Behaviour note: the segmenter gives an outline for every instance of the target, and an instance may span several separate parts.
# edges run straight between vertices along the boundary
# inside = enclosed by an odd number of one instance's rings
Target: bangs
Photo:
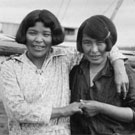
[[[106,37],[108,33],[108,32],[105,28],[105,27],[102,22],[99,22],[101,21],[93,18],[92,17],[91,21],[87,22],[87,23],[83,30],[83,33],[92,38],[98,41],[103,41],[104,42]]]
[[[54,27],[55,18],[51,16],[53,15],[49,12],[37,10],[34,12],[33,13],[33,14],[27,16],[25,20],[27,21],[25,21],[26,23],[26,31],[27,29],[27,28],[35,26],[36,22],[42,22],[43,23],[45,27],[49,27],[49,28],[53,29]]]

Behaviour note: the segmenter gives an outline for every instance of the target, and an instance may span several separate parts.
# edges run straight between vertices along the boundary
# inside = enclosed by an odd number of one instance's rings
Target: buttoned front
[[[125,65],[129,79],[129,90],[126,98],[124,101],[121,97],[117,92],[116,87],[114,80],[114,71],[111,64],[110,63],[108,59],[105,65],[97,74],[94,78],[93,81],[94,86],[91,86],[90,81],[90,65],[91,63],[87,60],[83,59],[80,63],[80,64],[76,66],[71,70],[70,75],[71,98],[71,102],[76,102],[82,100],[87,100],[96,101],[107,104],[113,105],[119,107],[127,107],[132,108],[134,115],[135,113],[135,85],[134,80],[135,76],[134,72],[128,63]],[[91,135],[112,135],[116,134],[125,135],[134,135],[135,133],[135,128],[134,119],[133,117],[133,121],[129,122],[128,123],[117,120],[112,117],[108,116],[108,115],[103,113],[99,113],[96,115],[92,117],[88,116],[85,112],[84,114],[75,114],[71,116],[71,134],[74,135],[78,134],[79,135],[86,135],[90,134]]]

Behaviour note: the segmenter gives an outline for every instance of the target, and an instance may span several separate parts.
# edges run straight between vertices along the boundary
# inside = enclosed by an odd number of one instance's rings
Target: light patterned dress
[[[77,64],[81,60],[82,55],[78,55],[74,49],[67,49],[58,47],[54,47],[52,52],[44,63],[41,69],[37,69],[37,68],[27,57],[25,53],[20,56],[11,58],[10,60],[4,62],[1,67],[1,76],[0,74],[2,86],[1,92],[4,104],[9,120],[9,134],[12,135],[70,135],[69,117],[63,117],[59,118],[51,119],[52,107],[62,107],[68,105],[70,101],[69,78],[69,73],[73,65]],[[118,57],[122,57],[121,55]]]
[[[41,69],[37,69],[37,68],[27,57],[25,53],[18,57],[14,57],[9,60],[4,62],[1,69],[1,74],[2,82],[4,83],[2,93],[4,103],[7,114],[9,118],[9,131],[10,135],[70,135],[69,121],[69,117],[63,117],[54,119],[50,119],[52,110],[52,107],[62,107],[68,105],[70,101],[69,78],[69,72],[71,68],[77,61],[76,51],[58,47],[54,47],[52,52],[44,63]]]

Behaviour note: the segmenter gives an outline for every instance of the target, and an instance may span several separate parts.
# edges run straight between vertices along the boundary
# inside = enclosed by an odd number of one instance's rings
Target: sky
[[[78,28],[83,21],[87,18],[93,15],[97,14],[101,14],[105,15],[109,18],[111,16],[115,8],[118,1],[119,0],[0,0],[0,22],[4,21],[9,22],[20,23],[23,18],[24,18],[26,14],[33,10],[38,9],[47,9],[54,13],[58,18],[63,26],[73,27],[77,27]],[[135,14],[134,16],[135,10],[135,0],[124,0],[113,21],[114,21],[115,24],[118,32],[118,39],[117,44],[120,46],[128,45],[131,46],[135,46]]]

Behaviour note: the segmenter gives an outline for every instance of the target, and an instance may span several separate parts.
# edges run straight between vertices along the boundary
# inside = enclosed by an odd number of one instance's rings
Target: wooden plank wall
[[[26,51],[26,49],[25,45],[16,43],[17,42],[7,41],[0,41],[0,56],[7,56],[15,54],[20,54],[24,52],[25,49]]]

